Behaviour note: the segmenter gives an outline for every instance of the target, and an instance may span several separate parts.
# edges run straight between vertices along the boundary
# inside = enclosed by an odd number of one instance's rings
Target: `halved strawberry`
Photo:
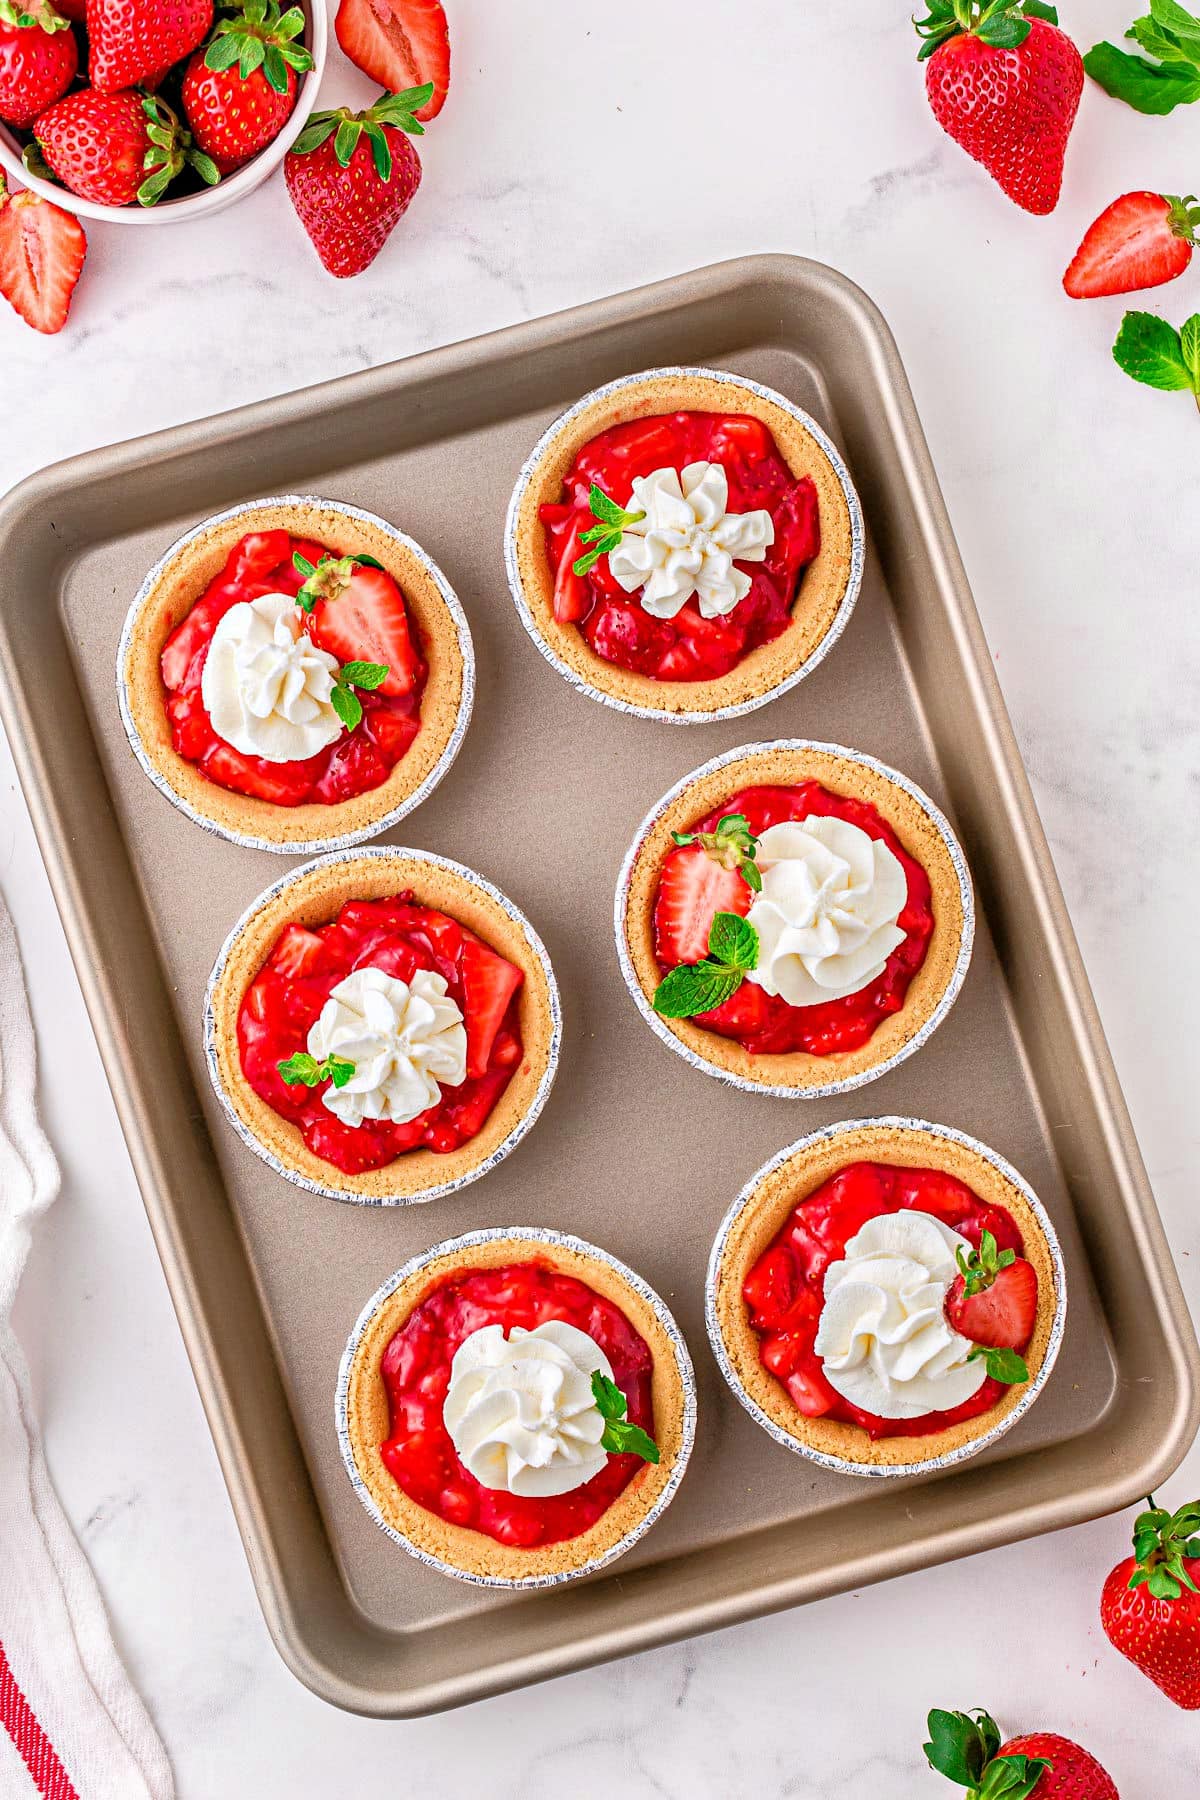
[[[376,691],[397,697],[412,691],[418,677],[421,662],[414,647],[403,595],[393,577],[385,571],[363,564],[355,564],[347,570],[345,584],[317,601],[309,617],[309,634],[313,641],[344,664],[357,660],[387,665],[389,673]]]
[[[585,548],[579,540],[586,521],[581,514],[573,524],[564,547],[556,574],[553,598],[554,618],[561,622],[578,622],[586,616],[591,604],[591,598],[585,579],[574,572],[574,563],[582,555]]]
[[[1180,197],[1141,191],[1125,194],[1112,203],[1088,229],[1065,274],[1063,284],[1070,298],[1105,297],[1162,285],[1185,272],[1192,258],[1200,222],[1200,210],[1194,196]]]
[[[426,122],[442,109],[450,83],[450,45],[447,18],[441,0],[341,0],[335,19],[335,32],[341,48],[356,66],[391,93],[432,82],[435,91],[430,100],[414,116]]]
[[[325,944],[321,937],[301,925],[293,923],[286,927],[268,960],[273,968],[290,979],[302,978],[318,971],[326,957]]]
[[[26,323],[46,335],[60,331],[66,321],[73,292],[81,272],[86,252],[86,236],[77,218],[28,189],[10,198],[3,178],[0,174],[0,291]]]
[[[946,1314],[952,1326],[973,1343],[986,1347],[1021,1350],[1028,1344],[1036,1321],[1038,1292],[1037,1275],[1032,1264],[1021,1257],[997,1270],[987,1286],[970,1294],[971,1277],[959,1274],[951,1286],[946,1301]]]
[[[523,983],[523,972],[473,936],[465,936],[462,949],[461,972],[464,994],[467,1041],[467,1077],[480,1078],[487,1069],[496,1036],[511,1000]]]
[[[709,931],[716,912],[726,911],[745,917],[754,898],[750,888],[737,870],[725,868],[697,844],[674,850],[665,860],[654,915],[657,955],[663,964],[669,966],[700,961],[707,954]]]

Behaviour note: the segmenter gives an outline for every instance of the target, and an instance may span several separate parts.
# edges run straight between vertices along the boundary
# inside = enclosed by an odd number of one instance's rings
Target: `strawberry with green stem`
[[[341,557],[326,555],[315,565],[297,552],[292,561],[305,580],[297,595],[297,606],[310,617],[310,637],[346,668],[369,668],[381,671],[373,684],[384,695],[402,697],[415,689],[422,667],[409,625],[404,598],[395,580],[373,556],[357,553]],[[360,678],[356,685],[364,689],[372,684]]]
[[[341,279],[359,274],[373,262],[419,187],[422,164],[409,138],[425,132],[416,114],[434,92],[430,83],[398,93],[384,93],[370,108],[356,113],[344,108],[313,114],[285,160],[285,179],[295,210],[326,271]]]
[[[1200,1709],[1200,1502],[1188,1503],[1173,1514],[1159,1507],[1151,1495],[1133,1526],[1133,1554],[1113,1568],[1103,1587],[1100,1610],[1101,1624],[1112,1645],[1155,1683],[1177,1706],[1189,1711]]]
[[[1200,208],[1194,195],[1176,196],[1140,191],[1119,196],[1089,227],[1064,276],[1063,287],[1071,298],[1105,297],[1161,285],[1182,275],[1191,263],[1200,226]]]
[[[1015,203],[1034,214],[1050,214],[1059,200],[1068,138],[1077,112],[1084,79],[1083,64],[1075,45],[1058,27],[1057,9],[1041,0],[928,0],[928,14],[914,22],[922,43],[918,59],[926,62],[926,95],[938,123],[974,159],[981,164]]]
[[[589,507],[597,523],[579,532],[577,542],[591,546],[572,563],[573,573],[581,578],[587,575],[603,555],[609,554],[616,549],[626,528],[645,519],[645,510],[629,511],[620,507],[594,482],[589,490]]]
[[[155,204],[185,167],[191,167],[208,186],[221,178],[211,159],[193,147],[191,137],[163,99],[131,89],[109,94],[86,89],[69,93],[37,118],[34,129],[36,144],[53,174],[78,196],[106,205]],[[26,165],[33,168],[37,153],[30,145],[25,154]]]
[[[1193,314],[1178,331],[1165,320],[1150,312],[1126,312],[1113,349],[1113,356],[1119,367],[1134,380],[1160,390],[1190,392],[1200,409],[1200,313]]]
[[[983,1361],[989,1377],[1008,1386],[1028,1382],[1029,1371],[1021,1352],[1028,1344],[1036,1322],[1038,1294],[1037,1274],[1031,1263],[1010,1248],[1000,1249],[992,1231],[983,1230],[978,1249],[959,1247],[956,1256],[958,1272],[947,1293],[944,1311],[951,1326],[974,1345],[967,1360]]]
[[[758,840],[751,832],[745,814],[722,816],[713,832],[671,833],[677,847],[698,846],[718,865],[739,874],[753,892],[762,892],[762,877],[756,865]]]
[[[69,21],[47,0],[0,0],[0,118],[23,129],[31,125],[40,113],[57,101],[70,85],[77,71],[78,51]]]
[[[936,1709],[928,1715],[929,1740],[923,1747],[929,1766],[965,1790],[964,1800],[1120,1800],[1114,1782],[1096,1759],[1085,1748],[1054,1732],[1029,1733],[1004,1742],[995,1720],[981,1708],[970,1714]]]
[[[242,0],[233,12],[222,14],[206,45],[195,52],[188,64],[181,90],[181,103],[197,144],[211,157],[222,174],[228,174],[272,142],[294,109],[299,76],[314,66],[309,51],[297,41],[305,28],[305,12],[297,5],[282,13],[274,0]]]
[[[627,1420],[627,1398],[615,1383],[598,1370],[593,1372],[591,1379],[593,1397],[605,1425],[600,1445],[609,1454],[633,1454],[652,1464],[659,1464],[661,1452],[653,1439],[642,1428]]]

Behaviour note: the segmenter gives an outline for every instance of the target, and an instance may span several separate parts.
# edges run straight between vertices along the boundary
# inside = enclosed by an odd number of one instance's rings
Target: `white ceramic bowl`
[[[277,170],[314,109],[327,55],[328,31],[326,0],[302,0],[308,21],[301,40],[313,57],[313,68],[299,77],[295,108],[279,135],[250,161],[214,186],[175,199],[166,198],[150,208],[135,203],[124,207],[103,205],[80,197],[55,181],[48,181],[26,171],[21,159],[22,143],[11,127],[0,121],[0,165],[28,189],[81,218],[143,227],[181,223],[220,211],[248,195]]]

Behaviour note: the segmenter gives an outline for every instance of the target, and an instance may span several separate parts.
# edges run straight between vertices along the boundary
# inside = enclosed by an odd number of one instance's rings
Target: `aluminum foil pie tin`
[[[351,1333],[340,1363],[335,1399],[335,1424],[343,1462],[358,1498],[379,1528],[394,1542],[423,1564],[455,1579],[479,1587],[505,1589],[545,1589],[560,1586],[597,1573],[630,1550],[666,1510],[682,1482],[694,1442],[697,1404],[694,1368],[685,1339],[666,1304],[644,1279],[612,1254],[580,1238],[550,1229],[516,1226],[481,1229],[445,1241],[417,1255],[387,1279],[365,1305]],[[435,1557],[384,1520],[356,1464],[348,1426],[348,1397],[352,1366],[361,1338],[379,1309],[402,1284],[434,1261],[486,1244],[507,1240],[532,1252],[559,1247],[605,1264],[651,1308],[672,1346],[683,1395],[683,1416],[680,1448],[665,1483],[652,1504],[617,1542],[579,1568],[512,1578],[468,1571]]]
[[[230,930],[216,959],[206,987],[203,1021],[203,1036],[207,1068],[215,1094],[237,1136],[279,1176],[310,1193],[360,1206],[389,1207],[423,1204],[456,1193],[487,1175],[515,1149],[537,1121],[551,1090],[558,1070],[562,1035],[561,997],[549,955],[538,933],[517,906],[486,878],[459,862],[427,851],[390,845],[363,847],[350,853],[340,852],[317,858],[291,871],[257,896]],[[239,1116],[220,1076],[213,997],[237,939],[259,910],[315,869],[333,868],[344,862],[401,857],[451,872],[488,895],[522,931],[546,978],[551,1027],[546,1066],[529,1107],[499,1146],[479,1165],[454,1179],[407,1194],[388,1196],[369,1195],[309,1178],[285,1165]],[[331,1178],[338,1173],[330,1164]]]
[[[1028,1413],[1043,1389],[1057,1360],[1065,1328],[1067,1296],[1065,1265],[1058,1237],[1044,1206],[1022,1175],[998,1152],[961,1130],[915,1118],[885,1116],[835,1122],[798,1140],[777,1153],[752,1176],[729,1209],[715,1237],[707,1270],[705,1297],[706,1328],[716,1361],[734,1396],[762,1429],[783,1447],[837,1473],[882,1478],[934,1474],[973,1458],[993,1445]],[[1019,1192],[1041,1226],[1053,1270],[1056,1299],[1055,1312],[1043,1362],[1014,1407],[986,1432],[939,1457],[915,1458],[910,1464],[864,1464],[821,1451],[797,1439],[762,1409],[745,1389],[732,1363],[722,1335],[716,1301],[718,1277],[731,1230],[764,1181],[795,1156],[867,1127],[927,1134],[960,1145],[987,1161]]]
[[[816,669],[833,648],[849,620],[860,591],[865,563],[865,537],[861,504],[842,455],[827,433],[808,413],[778,391],[748,377],[717,368],[669,366],[644,370],[606,383],[585,395],[547,427],[523,464],[510,500],[505,528],[504,555],[509,586],[521,623],[541,654],[577,692],[628,715],[669,724],[709,724],[743,717],[790,690]],[[849,513],[851,540],[849,578],[836,614],[822,639],[801,666],[760,695],[736,704],[708,711],[674,712],[635,704],[594,686],[556,654],[541,633],[528,602],[520,576],[517,542],[519,516],[525,493],[542,458],[558,434],[589,407],[651,380],[704,378],[744,389],[780,408],[803,426],[826,454],[843,491]]]
[[[864,752],[816,740],[782,739],[744,745],[717,756],[685,776],[666,792],[641,822],[623,862],[614,899],[614,930],[617,953],[626,985],[642,1017],[663,1043],[695,1068],[726,1084],[749,1092],[787,1099],[823,1099],[847,1093],[874,1081],[916,1054],[947,1016],[959,994],[969,968],[974,941],[975,917],[973,889],[964,854],[945,815],[909,777]],[[802,1086],[760,1083],[714,1064],[682,1041],[653,1007],[640,984],[629,950],[625,928],[630,888],[637,859],[648,834],[671,805],[695,783],[743,758],[780,751],[818,752],[865,767],[888,780],[915,800],[935,827],[955,870],[963,920],[959,949],[950,980],[931,1015],[895,1053],[871,1068],[817,1085]]]
[[[117,652],[116,675],[120,715],[132,750],[149,780],[175,807],[203,829],[240,846],[292,856],[308,856],[357,846],[397,825],[431,795],[451,767],[463,743],[472,714],[476,684],[475,654],[470,628],[458,596],[437,563],[411,537],[377,515],[346,502],[309,495],[288,494],[246,501],[205,519],[175,540],[147,573],[127,613]],[[462,661],[462,689],[455,725],[436,763],[416,789],[387,813],[352,832],[284,842],[237,831],[197,811],[168,781],[147,753],[134,716],[125,668],[142,606],[173,556],[209,529],[259,509],[301,506],[328,508],[376,528],[414,557],[427,572],[445,605],[454,629]]]

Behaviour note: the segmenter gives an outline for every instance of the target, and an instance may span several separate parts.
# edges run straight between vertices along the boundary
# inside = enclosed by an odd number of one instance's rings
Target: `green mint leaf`
[[[572,566],[574,573],[580,577],[586,576],[598,561],[602,552],[599,546],[594,546],[583,555],[576,559]]]
[[[744,974],[756,967],[759,949],[757,932],[747,919],[730,912],[717,912],[709,929],[709,957],[726,968]]]
[[[694,965],[682,965],[670,971],[659,985],[653,997],[653,1007],[661,1016],[669,1018],[688,1018],[714,1010],[732,996],[742,984],[743,975],[740,970],[723,968],[716,964],[705,961]]]
[[[278,1072],[287,1084],[315,1087],[323,1078],[320,1065],[308,1052],[300,1051],[288,1059],[277,1064]]]
[[[349,688],[339,685],[334,688],[330,698],[332,707],[340,721],[348,731],[353,731],[359,724],[363,716],[363,708],[357,697]]]
[[[1164,30],[1173,34],[1182,44],[1192,46],[1200,53],[1200,18],[1187,10],[1175,0],[1150,0],[1150,11],[1153,22]]]
[[[1155,64],[1118,49],[1109,42],[1101,42],[1083,57],[1085,71],[1106,92],[1144,114],[1158,116],[1169,114],[1179,105],[1192,103],[1200,98],[1200,68],[1190,69],[1181,63]]]
[[[601,1447],[612,1454],[633,1454],[652,1464],[659,1464],[660,1452],[653,1439],[639,1426],[623,1420],[607,1422],[601,1441]]]
[[[1187,67],[1193,65],[1194,59],[1172,32],[1163,29],[1149,16],[1134,21],[1126,34],[1127,38],[1135,42],[1149,55],[1166,64],[1178,64]]]
[[[582,543],[595,543],[608,537],[610,533],[610,527],[601,522],[580,532],[578,540]]]
[[[1030,1380],[1028,1368],[1024,1360],[1016,1351],[1006,1348],[996,1348],[976,1345],[968,1355],[968,1361],[980,1360],[984,1362],[988,1377],[1005,1385],[1018,1385]]]
[[[596,484],[592,484],[589,493],[589,507],[596,519],[608,525],[620,525],[626,516],[624,510],[615,502]]]
[[[1194,390],[1192,373],[1184,355],[1180,334],[1165,320],[1151,313],[1132,311],[1126,313],[1113,348],[1113,356],[1119,367],[1136,381],[1164,391]]]
[[[377,689],[387,677],[390,665],[361,661],[351,661],[343,666],[341,673],[342,683],[360,689],[369,691]]]
[[[1180,347],[1184,363],[1189,373],[1193,391],[1200,395],[1200,313],[1195,313],[1185,322],[1180,331]]]
[[[331,1080],[336,1090],[346,1086],[355,1073],[356,1065],[351,1061],[332,1054],[325,1060],[324,1071]]]
[[[614,1381],[604,1375],[599,1369],[592,1373],[591,1382],[593,1396],[601,1416],[607,1421],[624,1420],[627,1410],[627,1402],[624,1394]]]

